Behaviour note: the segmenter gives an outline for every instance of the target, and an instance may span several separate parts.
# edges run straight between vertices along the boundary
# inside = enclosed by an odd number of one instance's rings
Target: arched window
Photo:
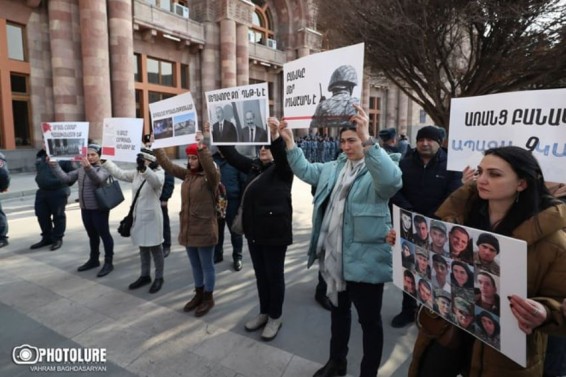
[[[252,26],[249,32],[249,42],[263,44],[273,48],[276,48],[274,37],[274,33],[272,29],[273,22],[271,14],[266,2],[257,0],[253,1],[255,5],[255,10],[252,16]]]

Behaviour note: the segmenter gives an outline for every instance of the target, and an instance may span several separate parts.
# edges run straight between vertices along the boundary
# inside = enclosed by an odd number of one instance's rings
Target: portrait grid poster
[[[205,93],[206,105],[211,126],[210,133],[212,145],[259,145],[271,143],[270,134],[266,124],[269,116],[268,97],[268,83],[261,83],[251,85],[222,89],[211,91]]]
[[[45,122],[41,124],[41,128],[45,142],[46,150],[49,157],[54,160],[80,160],[82,156],[86,156],[86,150],[88,142],[89,126],[89,122]]]
[[[453,324],[465,330],[488,345],[494,348],[522,366],[526,367],[526,335],[519,329],[517,321],[511,311],[507,297],[514,294],[527,298],[527,271],[526,266],[527,244],[523,241],[476,229],[430,218],[393,206],[393,224],[398,236],[393,249],[393,283],[415,298],[420,303]]]
[[[475,168],[480,161],[484,150],[495,147],[513,145],[529,149],[540,163],[546,181],[566,183],[566,88],[555,89],[523,91],[462,98],[455,98],[451,100],[448,166],[448,170],[461,171],[468,165]]]
[[[356,111],[352,104],[359,104],[361,96],[363,79],[364,43],[310,55],[284,64],[283,87],[283,105],[284,117],[290,128],[342,127]]]
[[[142,145],[143,119],[135,118],[105,118],[103,124],[102,145],[101,158],[114,161],[135,162]]]
[[[182,94],[160,101],[149,104],[149,106],[152,122],[152,130],[155,140],[152,146],[154,148],[159,148],[189,144],[195,142],[195,136],[198,129],[198,122],[197,115],[193,99],[190,91]]]

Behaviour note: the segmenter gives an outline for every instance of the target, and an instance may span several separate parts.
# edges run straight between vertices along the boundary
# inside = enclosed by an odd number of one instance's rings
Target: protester
[[[341,375],[346,375],[348,346],[351,322],[351,303],[355,305],[363,332],[363,355],[360,372],[360,376],[376,376],[381,359],[383,346],[383,331],[381,319],[381,311],[384,283],[391,280],[391,248],[383,240],[392,225],[387,201],[401,186],[401,172],[392,158],[398,159],[399,155],[390,156],[369,136],[367,115],[360,106],[354,105],[357,114],[352,116],[340,131],[340,142],[343,152],[335,162],[321,163],[308,163],[300,149],[295,147],[291,131],[283,121],[280,127],[281,136],[286,142],[288,162],[296,176],[317,189],[314,198],[313,219],[308,266],[312,265],[315,259],[319,259],[319,267],[327,286],[327,295],[332,302],[331,323],[330,357],[326,365],[315,373],[314,377]]]
[[[34,208],[35,212],[41,231],[41,240],[31,245],[29,249],[37,249],[46,246],[50,246],[51,251],[59,249],[63,243],[63,238],[66,228],[66,218],[65,209],[70,192],[69,186],[56,177],[48,162],[48,157],[45,149],[40,149],[36,155],[36,175],[35,180],[38,186],[35,197]],[[75,169],[71,161],[58,161],[59,164],[64,172],[68,173]]]
[[[476,181],[465,185],[449,197],[435,214],[441,219],[527,241],[527,298],[512,294],[506,300],[520,330],[527,334],[526,354],[526,368],[519,366],[502,354],[465,333],[459,333],[458,346],[450,348],[440,344],[431,328],[421,328],[415,344],[409,376],[455,376],[461,373],[472,376],[541,376],[543,372],[544,352],[547,335],[563,329],[565,320],[556,297],[566,297],[566,287],[563,273],[566,269],[566,236],[563,230],[566,225],[566,206],[552,197],[544,185],[544,178],[538,163],[531,153],[518,147],[511,146],[488,149],[479,166]],[[441,319],[432,319],[444,328],[451,325]],[[420,316],[429,316],[426,310],[421,310]]]
[[[131,230],[131,238],[133,245],[139,247],[141,264],[141,275],[136,281],[129,285],[130,290],[136,289],[151,283],[150,269],[152,257],[155,265],[155,279],[148,292],[155,293],[161,289],[163,282],[164,257],[162,248],[163,236],[163,228],[160,198],[164,180],[163,170],[158,165],[154,154],[150,149],[142,148],[136,159],[137,167],[132,170],[123,170],[108,160],[102,166],[116,179],[132,183],[132,200],[136,200],[133,211],[133,224]]]
[[[388,129],[383,129],[378,132],[378,135],[381,140],[381,145],[383,149],[389,153],[401,153],[401,152],[397,144],[397,133],[395,128],[386,128]]]
[[[213,260],[214,247],[218,241],[218,229],[215,205],[215,193],[220,181],[220,176],[208,148],[202,142],[202,133],[196,132],[197,143],[188,145],[185,150],[188,159],[186,168],[172,163],[161,148],[154,150],[158,162],[166,172],[183,181],[181,188],[180,230],[178,240],[181,245],[185,246],[192,269],[193,278],[195,286],[195,296],[183,307],[185,312],[195,311],[195,316],[199,317],[208,313],[215,305],[213,294],[215,286],[216,277]]]
[[[175,185],[174,178],[171,174],[164,172],[164,178],[163,187],[159,198],[163,221],[163,241],[162,245],[164,258],[169,257],[171,250],[171,235],[170,220],[168,212],[168,203],[173,193]]]
[[[6,158],[4,154],[0,153],[0,192],[7,192],[10,182],[10,176],[7,163]],[[8,225],[7,218],[4,212],[0,202],[0,248],[7,246],[9,244],[7,235],[8,233]]]
[[[95,190],[103,184],[104,184],[110,174],[101,167],[100,160],[101,147],[97,144],[88,144],[87,156],[82,158],[81,163],[81,167],[68,173],[64,172],[56,161],[50,161],[50,166],[57,177],[63,182],[69,185],[78,180],[79,184],[79,202],[81,210],[82,221],[89,238],[90,254],[88,261],[79,267],[77,271],[86,271],[100,266],[99,257],[100,253],[99,248],[101,238],[103,243],[105,252],[104,261],[104,265],[98,273],[96,277],[101,277],[105,276],[113,270],[113,254],[114,242],[109,229],[109,210],[100,209],[95,196]]]
[[[405,157],[400,161],[399,166],[402,172],[403,186],[391,200],[391,204],[395,204],[401,208],[402,218],[405,211],[413,211],[422,215],[414,215],[416,228],[418,220],[422,231],[427,231],[422,237],[416,237],[414,242],[422,244],[424,239],[431,240],[422,247],[427,247],[435,253],[448,254],[443,248],[446,241],[446,228],[444,224],[434,220],[430,222],[430,231],[429,233],[423,216],[434,218],[434,213],[442,202],[455,190],[461,186],[462,173],[447,170],[447,152],[441,147],[443,139],[440,129],[434,126],[424,126],[417,133],[415,149],[407,151]],[[415,300],[404,292],[402,302],[402,310],[391,320],[391,327],[400,328],[414,322],[417,305]],[[416,229],[414,233],[418,235],[420,230]],[[402,238],[405,231],[401,230]]]
[[[284,143],[276,126],[279,122],[274,118],[268,118],[268,124],[271,134],[271,145],[262,145],[258,159],[251,159],[238,153],[234,147],[221,145],[220,150],[230,164],[240,171],[247,174],[246,187],[241,199],[243,232],[247,240],[255,274],[260,306],[260,312],[256,317],[246,322],[245,328],[248,332],[263,329],[261,337],[265,340],[271,340],[276,337],[282,324],[282,314],[285,291],[284,264],[287,248],[292,242],[292,210],[291,191],[293,175],[285,156]]]
[[[238,209],[240,205],[246,179],[246,175],[230,165],[219,150],[212,155],[214,160],[221,172],[221,181],[225,187],[226,191],[227,202],[226,214],[225,218],[218,218],[219,238],[218,244],[215,246],[214,261],[216,263],[223,261],[224,230],[227,224],[230,234],[230,239],[232,247],[232,257],[233,267],[236,272],[242,270],[243,244],[243,239],[242,235],[237,233],[232,230],[232,225]]]

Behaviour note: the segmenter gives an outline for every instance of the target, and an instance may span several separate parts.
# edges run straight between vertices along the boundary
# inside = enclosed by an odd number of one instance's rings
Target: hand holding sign
[[[363,142],[370,138],[369,131],[369,120],[365,112],[362,107],[354,103],[353,106],[356,110],[358,112],[349,119],[356,127],[356,131],[358,135]]]
[[[293,134],[286,121],[282,121],[279,125],[279,133],[285,142],[286,146],[286,149],[290,150],[291,149],[295,147],[295,144]]]
[[[269,117],[267,120],[271,135],[271,140],[275,140],[275,139],[279,138],[279,125],[280,123],[278,119],[274,117]]]

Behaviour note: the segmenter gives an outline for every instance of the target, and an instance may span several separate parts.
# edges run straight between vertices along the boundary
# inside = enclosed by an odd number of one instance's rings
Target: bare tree
[[[381,72],[415,101],[420,104],[437,124],[448,128],[450,98],[481,95],[532,88],[548,88],[564,86],[566,79],[566,1],[560,0],[319,0],[319,27],[326,35],[330,48],[361,42],[366,43],[366,66],[377,72]]]

